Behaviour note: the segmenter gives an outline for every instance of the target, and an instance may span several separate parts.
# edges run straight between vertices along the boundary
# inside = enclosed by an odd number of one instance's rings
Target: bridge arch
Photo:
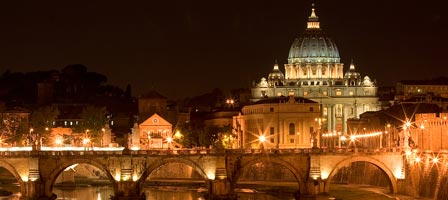
[[[72,159],[69,159],[65,160],[61,163],[58,164],[51,172],[48,177],[48,179],[45,184],[45,193],[48,197],[52,195],[52,191],[57,178],[66,168],[75,164],[86,164],[94,166],[105,172],[106,172],[108,178],[112,185],[116,185],[114,177],[111,174],[107,166],[104,164],[93,159],[89,158],[76,158]]]
[[[269,157],[256,157],[250,160],[242,161],[241,166],[235,173],[234,178],[231,182],[232,191],[233,190],[238,180],[246,168],[253,165],[257,163],[272,163],[280,165],[284,167],[290,171],[293,175],[299,185],[299,188],[298,188],[300,192],[306,192],[307,190],[307,186],[305,177],[302,172],[301,172],[297,169],[290,163],[277,157],[273,158]]]
[[[382,171],[385,173],[388,178],[390,182],[391,187],[390,190],[391,193],[395,193],[398,191],[397,184],[397,180],[394,175],[392,171],[382,162],[374,158],[366,156],[355,156],[343,160],[335,165],[335,166],[331,171],[328,177],[325,182],[325,192],[328,193],[329,191],[330,186],[332,178],[334,177],[341,168],[348,166],[352,163],[357,162],[366,162],[372,164],[376,166]]]
[[[20,186],[20,191],[25,194],[26,194],[26,188],[25,184],[20,175],[17,171],[15,167],[14,167],[9,163],[2,160],[0,160],[0,167],[2,167],[4,168],[13,175],[18,182]]]
[[[164,165],[168,164],[169,163],[180,163],[185,164],[193,168],[200,176],[204,178],[204,180],[208,180],[207,175],[204,170],[197,162],[187,158],[175,157],[172,157],[168,158],[161,158],[153,162],[147,166],[145,171],[142,174],[139,180],[138,185],[139,188],[143,188],[146,180],[151,174],[153,172]]]

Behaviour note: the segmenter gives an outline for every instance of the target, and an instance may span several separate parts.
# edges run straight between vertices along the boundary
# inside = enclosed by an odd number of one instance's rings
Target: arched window
[[[290,123],[289,126],[289,135],[294,135],[295,133],[295,124],[294,123]]]

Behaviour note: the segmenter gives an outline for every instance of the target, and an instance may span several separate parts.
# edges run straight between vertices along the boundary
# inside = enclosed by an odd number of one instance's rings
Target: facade
[[[448,78],[441,77],[436,79],[428,80],[407,80],[401,81],[396,84],[396,88],[395,101],[407,103],[416,103],[414,104],[423,103],[428,103],[436,105],[444,111],[448,111]]]
[[[233,118],[233,126],[238,138],[239,148],[258,148],[262,147],[271,148],[308,148],[313,147],[313,140],[319,131],[319,104],[308,99],[290,96],[291,97],[278,97],[260,100],[251,105],[244,106],[241,113]],[[263,135],[263,139],[259,138]]]
[[[172,124],[157,114],[154,114],[148,118],[143,122],[139,124],[135,124],[132,130],[131,141],[128,141],[132,144],[128,145],[132,148],[141,149],[166,149],[171,148],[172,138]]]
[[[410,129],[409,134],[413,141],[415,145],[414,146],[425,151],[433,151],[437,152],[444,151],[448,150],[448,143],[444,142],[448,140],[448,113],[423,113],[421,114],[416,114],[414,127]]]
[[[362,77],[356,70],[355,65],[351,63],[350,68],[344,73],[338,50],[336,44],[320,29],[320,24],[313,8],[311,14],[308,20],[306,31],[294,41],[290,49],[288,59],[288,63],[284,65],[285,75],[280,69],[278,65],[274,65],[273,71],[268,76],[268,78],[262,78],[260,82],[254,85],[252,89],[252,101],[259,101],[263,99],[276,97],[293,95],[296,97],[302,97],[310,99],[319,103],[321,107],[321,115],[323,126],[323,131],[331,132],[335,131],[340,132],[347,133],[346,120],[350,118],[358,118],[361,113],[368,111],[375,111],[379,109],[376,83],[367,76]]]

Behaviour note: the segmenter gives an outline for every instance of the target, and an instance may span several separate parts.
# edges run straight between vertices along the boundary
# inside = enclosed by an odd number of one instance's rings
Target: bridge
[[[223,150],[211,149],[153,150],[91,151],[0,151],[0,166],[12,173],[19,182],[23,199],[54,199],[53,190],[57,177],[67,168],[75,164],[86,164],[94,166],[104,171],[107,175],[114,188],[114,199],[142,199],[144,182],[151,173],[168,163],[183,163],[193,168],[204,178],[208,191],[206,195],[208,199],[236,199],[234,188],[244,169],[256,163],[273,163],[283,166],[293,174],[298,184],[297,193],[299,197],[311,197],[323,193],[328,193],[332,178],[339,169],[352,163],[361,161],[370,163],[376,166],[386,174],[390,181],[390,189],[393,194],[404,190],[405,169],[408,163],[417,161],[411,159],[412,153],[404,153],[398,149],[319,149],[243,149]],[[447,163],[447,156],[437,158],[439,163]]]

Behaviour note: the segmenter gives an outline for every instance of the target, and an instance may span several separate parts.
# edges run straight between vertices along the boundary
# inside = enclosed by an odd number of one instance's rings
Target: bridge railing
[[[105,151],[96,151],[92,150],[78,151],[0,151],[0,157],[10,156],[14,157],[29,156],[77,156],[100,155],[98,156],[107,155],[120,155],[124,154],[135,155],[158,156],[164,156],[168,155],[172,156],[179,155],[194,155],[217,154],[297,154],[320,153],[332,153],[336,154],[357,153],[402,153],[402,148],[375,148],[377,149],[369,148],[302,148],[284,149],[270,148],[260,149],[256,148],[238,149],[219,149],[193,148],[191,149],[164,149],[142,150]]]

